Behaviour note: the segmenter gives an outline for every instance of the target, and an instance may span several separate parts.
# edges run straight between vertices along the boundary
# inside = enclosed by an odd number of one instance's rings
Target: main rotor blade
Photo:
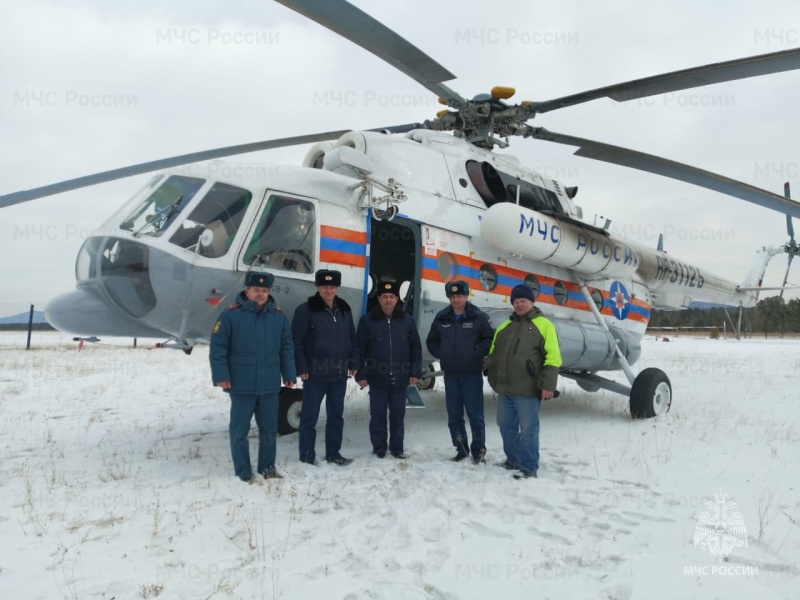
[[[546,112],[579,104],[608,96],[619,103],[659,94],[724,82],[793,70],[800,68],[800,48],[787,50],[681,70],[604,87],[542,102],[533,102],[528,107],[531,114]]]
[[[456,108],[464,106],[466,102],[459,94],[440,82],[456,79],[454,75],[437,62],[399,35],[363,11],[344,0],[275,0],[280,3],[316,22],[360,46],[393,66],[419,83],[433,93],[447,101],[449,106]]]
[[[0,196],[0,208],[17,204],[44,197],[112,181],[132,176],[191,163],[264,150],[336,139],[351,130],[334,131],[265,141],[218,148],[156,160],[63,181],[53,184]],[[365,130],[374,132],[386,131],[390,133],[403,133],[423,126],[417,123]]]
[[[652,155],[586,139],[549,131],[543,128],[529,128],[525,136],[567,145],[579,147],[575,155],[641,170],[679,180],[738,198],[789,215],[800,217],[800,203],[765,190],[701,169]]]

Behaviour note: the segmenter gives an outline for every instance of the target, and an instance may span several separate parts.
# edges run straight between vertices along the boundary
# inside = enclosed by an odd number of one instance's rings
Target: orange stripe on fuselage
[[[320,261],[324,262],[366,268],[366,256],[363,254],[357,254],[336,250],[320,249]],[[366,247],[367,236],[366,232],[363,232],[326,225],[321,225],[321,237],[358,244]]]
[[[563,307],[583,311],[591,311],[584,300],[568,299],[566,303],[560,305],[552,294],[540,294],[537,298],[537,303]],[[478,272],[481,266],[488,262],[476,260],[470,257],[449,252],[438,250],[435,258],[446,252],[455,258],[459,266]],[[502,265],[489,263],[499,276],[517,279],[521,284],[530,272],[523,271]],[[423,279],[438,283],[444,283],[438,271],[430,268],[423,268],[421,274]],[[497,284],[489,293],[510,297],[512,286]],[[460,273],[456,278],[468,281],[472,289],[483,290],[479,279]],[[600,313],[606,315],[612,314],[609,308],[604,304],[610,296],[608,290],[596,288],[605,301]],[[537,274],[536,276],[540,283],[550,287],[560,280],[554,278]],[[630,311],[627,319],[647,324],[648,320],[646,316]],[[632,305],[650,312],[651,308],[647,303],[632,297],[630,301]],[[561,281],[568,291],[580,293],[580,288],[577,284],[565,281]]]
[[[366,232],[363,232],[325,225],[321,225],[321,236],[326,237],[333,238],[345,241],[354,242],[362,244],[366,244],[367,240],[367,236]]]
[[[343,252],[328,250],[320,250],[320,258],[321,262],[325,262],[365,268],[366,264],[366,257]]]

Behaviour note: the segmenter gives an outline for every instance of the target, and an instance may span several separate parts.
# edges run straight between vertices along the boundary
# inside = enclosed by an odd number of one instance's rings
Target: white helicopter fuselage
[[[611,337],[617,340],[630,364],[636,361],[652,308],[684,308],[693,300],[753,306],[757,295],[654,249],[627,242],[582,222],[567,187],[520,165],[515,158],[479,148],[449,134],[418,130],[402,135],[350,132],[337,141],[314,145],[301,167],[213,162],[170,170],[155,177],[84,244],[76,268],[78,290],[55,299],[47,308],[48,318],[57,328],[83,335],[164,335],[174,338],[180,348],[207,340],[219,312],[232,303],[248,269],[268,270],[277,277],[271,294],[291,319],[295,307],[314,293],[314,271],[325,267],[342,271],[341,294],[359,315],[372,306],[377,282],[385,278],[399,281],[407,310],[416,318],[423,340],[436,313],[448,304],[443,284],[458,279],[469,282],[471,302],[491,315],[496,324],[510,313],[509,295],[514,285],[525,284],[534,289],[539,307],[557,325],[566,370],[595,371],[619,368]]]

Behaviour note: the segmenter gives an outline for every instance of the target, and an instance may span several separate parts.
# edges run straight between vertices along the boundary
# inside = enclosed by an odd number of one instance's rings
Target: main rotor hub
[[[475,95],[471,100],[455,103],[439,98],[440,103],[448,105],[455,110],[439,111],[436,119],[425,122],[424,127],[440,131],[452,131],[469,142],[481,147],[491,149],[497,146],[504,148],[508,146],[507,138],[515,135],[524,136],[527,129],[526,121],[534,116],[533,112],[527,108],[531,103],[526,101],[521,104],[509,105],[502,101],[514,96],[515,88],[503,86],[495,86],[490,92]]]

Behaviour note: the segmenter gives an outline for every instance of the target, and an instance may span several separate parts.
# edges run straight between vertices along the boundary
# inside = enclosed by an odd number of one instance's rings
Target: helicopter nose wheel
[[[278,429],[278,435],[282,436],[296,433],[299,428],[302,403],[302,389],[282,388],[279,394]]]
[[[658,368],[647,368],[638,374],[633,383],[630,395],[630,410],[632,418],[639,419],[656,417],[669,411],[671,405],[672,391],[671,384],[666,374]]]
[[[425,391],[433,389],[435,385],[436,378],[432,375],[435,371],[433,364],[427,366],[427,372],[424,372],[423,371],[422,377],[418,381],[416,385],[419,390]],[[430,376],[426,373],[431,373]]]

